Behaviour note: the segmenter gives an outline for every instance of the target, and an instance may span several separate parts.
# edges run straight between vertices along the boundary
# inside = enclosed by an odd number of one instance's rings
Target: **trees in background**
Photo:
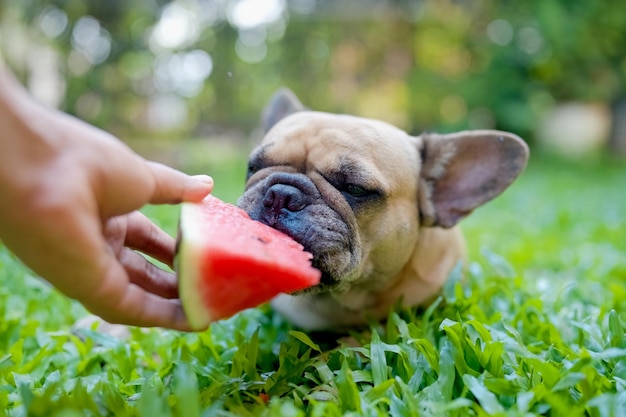
[[[313,109],[353,113],[385,119],[412,132],[494,127],[513,131],[532,141],[538,123],[557,103],[573,101],[603,103],[615,113],[611,143],[614,148],[626,151],[624,126],[626,65],[626,16],[619,1],[573,2],[562,0],[534,0],[527,2],[470,1],[276,0],[148,0],[127,1],[32,0],[2,5],[0,41],[5,58],[40,96],[85,119],[122,135],[162,134],[181,137],[193,134],[209,134],[228,127],[247,131],[256,126],[260,110],[274,90],[283,85],[289,86]]]

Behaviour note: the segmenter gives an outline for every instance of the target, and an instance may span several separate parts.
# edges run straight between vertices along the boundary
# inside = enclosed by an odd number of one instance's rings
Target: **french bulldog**
[[[451,134],[424,133],[415,137],[385,122],[347,115],[340,115],[308,110],[289,89],[281,89],[270,101],[262,116],[262,125],[266,135],[250,155],[245,190],[238,203],[251,217],[289,235],[313,255],[312,264],[322,272],[320,284],[296,294],[277,296],[272,302],[273,308],[295,325],[307,330],[331,330],[365,324],[370,320],[384,319],[394,306],[423,306],[437,296],[454,267],[466,258],[465,243],[457,223],[481,205],[502,193],[525,168],[530,151],[524,141],[512,133],[492,130],[465,131]]]

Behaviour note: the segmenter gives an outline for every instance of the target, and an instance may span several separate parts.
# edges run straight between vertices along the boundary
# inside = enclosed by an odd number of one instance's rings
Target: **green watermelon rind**
[[[197,288],[202,278],[199,273],[205,251],[203,241],[203,237],[198,228],[192,227],[202,221],[202,213],[197,204],[185,203],[181,206],[179,233],[184,233],[184,239],[179,238],[176,262],[176,267],[179,277],[179,295],[181,300],[185,300],[183,308],[190,326],[194,330],[201,330],[207,327],[209,323],[215,320],[215,316],[204,304],[202,294]]]

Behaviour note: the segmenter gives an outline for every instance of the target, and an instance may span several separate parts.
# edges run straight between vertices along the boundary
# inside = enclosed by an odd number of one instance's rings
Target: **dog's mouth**
[[[237,203],[254,219],[287,235],[303,246],[304,250],[313,255],[312,266],[320,270],[322,274],[320,283],[306,291],[310,293],[328,291],[341,285],[343,276],[351,270],[356,262],[353,254],[355,247],[350,227],[337,211],[328,204],[308,177],[301,174],[289,174],[281,172],[275,172],[262,181],[247,189]]]
[[[325,269],[324,265],[320,265],[316,260],[315,255],[312,261],[312,266],[317,269],[321,271],[321,276],[319,284],[304,291],[310,293],[317,293],[326,291],[330,291],[335,288],[339,286],[340,281],[329,272]]]
[[[327,254],[322,254],[317,251],[314,244],[310,242],[306,239],[306,235],[302,236],[286,228],[282,227],[278,223],[278,225],[269,226],[285,234],[301,245],[302,245],[304,251],[310,253],[313,257],[310,264],[321,272],[321,276],[319,284],[301,291],[301,293],[318,293],[324,291],[331,290],[339,285],[339,281],[328,269],[328,263],[333,262],[328,259],[332,257]]]
[[[293,294],[316,294],[331,291],[341,286],[342,280],[338,278],[337,269],[338,265],[343,263],[337,260],[346,256],[345,254],[351,252],[345,247],[346,243],[321,238],[315,236],[315,225],[309,225],[308,230],[311,232],[303,234],[296,230],[295,231],[279,222],[268,226],[288,236],[301,245],[305,251],[312,255],[311,265],[322,273],[319,284],[297,292]]]

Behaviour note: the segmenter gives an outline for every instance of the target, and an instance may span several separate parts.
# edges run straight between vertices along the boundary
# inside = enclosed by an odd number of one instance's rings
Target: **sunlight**
[[[174,2],[164,7],[161,17],[154,29],[151,40],[158,46],[162,48],[174,49],[196,40],[198,36],[198,27],[196,19],[190,11],[180,4]]]
[[[280,19],[285,9],[285,4],[283,0],[238,0],[232,7],[229,14],[229,22],[240,29],[248,29],[273,23]]]
[[[487,28],[487,34],[490,40],[494,43],[501,46],[507,45],[513,38],[514,34],[514,30],[511,24],[507,20],[503,19],[496,19],[489,24]]]
[[[68,16],[64,11],[53,6],[48,6],[41,14],[39,18],[39,25],[43,33],[50,38],[55,38],[59,36],[64,32],[68,25]]]
[[[72,34],[72,44],[77,50],[83,54],[85,59],[91,64],[95,65],[103,63],[109,57],[111,50],[111,37],[108,31],[101,26],[98,20],[90,16],[84,16],[79,19],[74,26]]]

